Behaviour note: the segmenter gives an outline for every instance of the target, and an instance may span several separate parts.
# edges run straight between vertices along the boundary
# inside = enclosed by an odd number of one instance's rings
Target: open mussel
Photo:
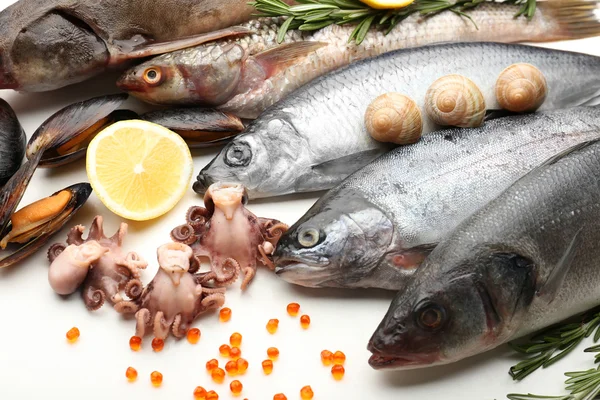
[[[128,94],[116,94],[96,97],[69,105],[60,110],[48,118],[35,132],[27,145],[26,154],[30,161],[36,153],[43,149],[38,165],[40,167],[53,167],[60,166],[85,157],[87,147],[96,134],[109,125],[120,120],[134,119],[139,118],[135,112],[128,110],[119,110],[118,107],[128,98]]]
[[[10,220],[5,229],[0,232],[0,268],[7,267],[16,263],[30,255],[46,243],[52,235],[61,229],[87,200],[93,190],[89,183],[79,183],[56,192],[50,196],[39,200],[21,209],[10,216]],[[5,251],[10,254],[2,258],[1,254]],[[14,247],[13,251],[6,251],[10,247]]]
[[[4,186],[8,181],[17,171],[20,167],[25,153],[26,135],[15,113],[8,103],[0,98],[0,187]]]
[[[241,120],[236,116],[213,109],[203,108],[177,108],[150,112],[140,115],[141,119],[161,125],[179,134],[186,142],[190,148],[201,148],[215,146],[222,144],[240,133],[244,130],[244,126]]]

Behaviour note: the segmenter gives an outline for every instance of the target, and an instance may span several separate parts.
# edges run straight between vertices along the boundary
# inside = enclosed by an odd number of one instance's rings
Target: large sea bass
[[[369,349],[373,354],[369,361],[373,368],[415,368],[453,362],[493,348],[576,315],[600,304],[600,232],[597,225],[600,215],[600,142],[594,140],[551,159],[525,176],[463,223],[432,252],[407,288],[398,294],[370,341]]]
[[[42,91],[54,89],[85,80],[112,67],[120,66],[128,60],[172,51],[221,37],[243,33],[248,31],[240,28],[224,29],[248,20],[255,9],[242,0],[20,0],[0,12],[0,89],[15,89],[21,91]],[[200,35],[221,29],[225,30],[205,35]]]
[[[130,69],[118,82],[120,88],[147,102],[161,104],[187,104],[212,106],[243,118],[256,118],[266,109],[302,85],[318,77],[356,61],[398,49],[415,47],[438,42],[474,42],[489,41],[509,43],[518,42],[543,42],[600,35],[600,7],[597,1],[563,0],[538,2],[534,17],[530,20],[524,17],[514,18],[520,6],[498,3],[484,3],[465,12],[474,23],[455,13],[445,12],[427,18],[414,14],[401,22],[387,35],[374,28],[360,45],[347,41],[356,25],[332,25],[314,32],[288,31],[281,45],[277,45],[277,31],[282,20],[271,18],[254,20],[242,25],[254,34],[233,39],[225,39],[159,56]]]
[[[399,92],[413,99],[419,107],[424,120],[424,133],[440,129],[428,118],[424,108],[426,91],[437,78],[450,74],[461,74],[472,80],[482,92],[487,109],[499,109],[494,89],[499,74],[513,63],[529,63],[539,68],[545,76],[548,86],[548,94],[540,110],[548,110],[600,103],[600,58],[588,55],[515,44],[481,43],[461,43],[456,44],[440,44],[386,53],[377,57],[360,61],[315,80],[299,89],[271,107],[249,125],[246,132],[236,137],[200,172],[194,185],[194,190],[202,194],[215,181],[226,181],[243,184],[248,190],[250,198],[268,197],[300,192],[311,192],[333,188],[348,176],[393,147],[389,144],[376,141],[367,133],[364,120],[365,111],[373,99],[386,92]]]
[[[478,128],[444,130],[427,135],[419,142],[392,150],[352,175],[317,201],[281,238],[274,254],[277,275],[291,283],[312,287],[375,288],[398,290],[403,288],[433,248],[464,220],[524,175],[550,157],[574,145],[600,136],[600,106],[541,112],[495,119]]]

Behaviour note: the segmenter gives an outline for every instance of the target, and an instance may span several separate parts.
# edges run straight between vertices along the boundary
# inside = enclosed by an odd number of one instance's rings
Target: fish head
[[[374,369],[410,369],[450,363],[477,354],[495,347],[511,334],[513,327],[504,323],[510,320],[523,301],[531,302],[531,275],[523,263],[524,259],[486,250],[463,252],[458,247],[450,247],[440,250],[440,244],[419,269],[405,289],[399,292],[391,304],[386,314],[370,339],[368,347],[372,354],[368,362]],[[470,254],[462,259],[459,254]]]
[[[232,44],[225,47],[210,45],[181,50],[155,57],[129,69],[117,80],[117,87],[148,103],[155,104],[187,104],[191,103],[209,106],[221,105],[234,95],[241,79],[244,50],[238,45]]]
[[[369,201],[357,190],[349,188],[334,189],[323,197],[297,222],[279,239],[274,255],[277,276],[288,282],[310,287],[368,287],[375,284],[371,282],[373,271],[383,257],[392,239],[394,225],[381,209]]]
[[[18,2],[0,13],[0,89],[11,89],[27,91],[42,91],[51,90],[85,80],[105,70],[109,61],[109,52],[105,43],[89,24],[75,15],[64,10],[49,9],[38,2],[29,2],[37,6],[30,10],[23,10],[22,7],[31,7]]]
[[[308,162],[304,162],[304,154],[307,150],[291,122],[286,118],[264,116],[250,123],[245,133],[236,137],[220,151],[214,159],[200,171],[193,185],[194,192],[204,194],[209,186],[217,182],[224,182],[241,184],[246,188],[249,199],[281,195],[293,192],[299,175],[305,174],[305,168],[310,168]]]

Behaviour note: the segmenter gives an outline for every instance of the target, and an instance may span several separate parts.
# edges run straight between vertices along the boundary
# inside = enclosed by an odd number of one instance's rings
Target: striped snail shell
[[[390,92],[379,96],[370,103],[365,113],[365,122],[367,130],[374,139],[383,142],[389,142],[399,144],[409,144],[417,142],[420,139],[423,127],[420,109],[414,101],[408,97],[399,93]]]
[[[500,73],[496,83],[495,90],[496,97],[499,104],[502,108],[514,112],[531,112],[537,110],[543,103],[546,97],[548,89],[546,80],[542,72],[533,65],[525,63],[518,63],[510,66]]]
[[[446,126],[453,126],[466,128],[479,126],[483,123],[486,112],[486,105],[483,95],[475,83],[469,79],[461,75],[455,74],[450,74],[442,77],[435,81],[429,88],[426,94],[425,101],[425,108],[428,115],[432,121],[439,125]]]

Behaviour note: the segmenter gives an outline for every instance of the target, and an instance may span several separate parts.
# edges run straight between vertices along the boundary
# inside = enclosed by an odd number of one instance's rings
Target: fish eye
[[[431,331],[434,331],[442,327],[446,319],[446,313],[443,307],[439,305],[431,303],[428,303],[418,308],[416,312],[416,316],[417,324],[423,329]]]
[[[150,68],[149,68],[144,71],[143,78],[145,82],[151,85],[155,85],[161,82],[162,77],[162,73],[161,72],[158,68],[152,67]]]
[[[304,228],[299,232],[298,237],[298,241],[300,245],[306,248],[313,247],[319,243],[320,236],[321,236],[318,230],[314,228]]]
[[[226,152],[225,151],[224,161],[228,166],[235,167],[243,167],[248,166],[252,158],[252,152],[249,145],[244,142],[241,143],[237,143],[228,148]]]

